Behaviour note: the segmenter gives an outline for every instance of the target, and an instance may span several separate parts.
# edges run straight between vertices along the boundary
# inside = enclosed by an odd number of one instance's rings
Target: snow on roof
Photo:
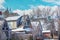
[[[32,31],[32,29],[30,28],[25,28],[25,31]]]
[[[42,31],[42,33],[46,33],[51,31],[49,30],[46,30]]]
[[[16,20],[21,16],[12,16],[14,17],[10,17],[4,18],[8,21],[12,20]]]
[[[21,28],[16,28],[18,29],[14,29],[11,31],[25,31],[25,29]]]

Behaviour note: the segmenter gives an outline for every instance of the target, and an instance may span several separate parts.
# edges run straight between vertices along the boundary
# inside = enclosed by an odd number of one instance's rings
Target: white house
[[[5,18],[7,21],[10,29],[14,29],[17,28],[17,23],[16,25],[17,19],[21,16],[12,16],[14,17],[9,17]]]

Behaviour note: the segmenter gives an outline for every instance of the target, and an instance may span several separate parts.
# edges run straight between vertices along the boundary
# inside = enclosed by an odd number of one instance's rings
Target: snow
[[[8,21],[12,20],[16,20],[21,16],[14,16],[12,17],[7,17],[6,20]]]
[[[11,31],[32,31],[32,29],[30,28],[22,29],[24,28],[18,28]]]
[[[43,31],[41,32],[43,33],[50,32],[50,30],[45,30]]]
[[[11,31],[25,31],[25,29],[21,28],[16,28],[18,29],[14,29]]]
[[[25,31],[32,31],[32,29],[30,28],[26,28]]]

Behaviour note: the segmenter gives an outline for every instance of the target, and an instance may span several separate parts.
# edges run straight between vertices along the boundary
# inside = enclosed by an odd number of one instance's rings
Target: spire
[[[5,12],[9,13],[8,6]]]
[[[12,12],[10,7],[9,12],[11,13]]]
[[[10,10],[11,12],[11,7]]]

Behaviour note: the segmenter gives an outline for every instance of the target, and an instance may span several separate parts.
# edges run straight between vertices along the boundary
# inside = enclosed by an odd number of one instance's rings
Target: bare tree
[[[58,34],[59,40],[60,40],[60,8],[58,6],[57,12],[58,20],[57,20],[59,25],[58,28]]]

